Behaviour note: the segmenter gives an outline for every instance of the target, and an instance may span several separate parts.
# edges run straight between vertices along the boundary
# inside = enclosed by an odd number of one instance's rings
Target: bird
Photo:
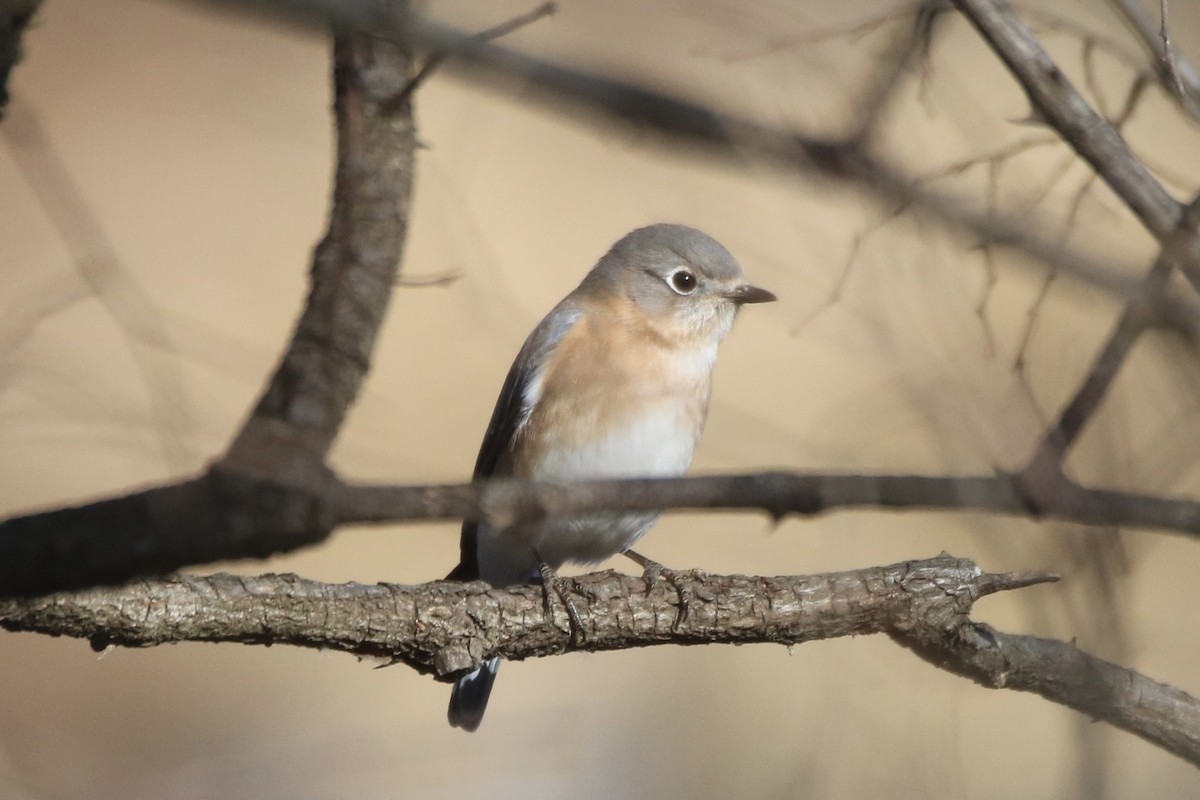
[[[680,476],[689,468],[706,419],[717,353],[742,305],[776,301],[775,294],[746,282],[741,265],[724,246],[697,228],[661,222],[637,229],[618,240],[584,277],[581,283],[550,311],[526,339],[506,377],[478,453],[473,479],[500,477],[556,482],[595,478]],[[446,579],[462,581],[482,580],[496,588],[531,582],[555,580],[555,571],[565,563],[595,564],[623,552],[647,568],[659,566],[630,550],[659,517],[659,512],[592,512],[506,527],[484,521],[466,521],[462,526],[459,563]],[[469,731],[479,728],[501,660],[494,656],[454,683],[448,711],[450,725]]]

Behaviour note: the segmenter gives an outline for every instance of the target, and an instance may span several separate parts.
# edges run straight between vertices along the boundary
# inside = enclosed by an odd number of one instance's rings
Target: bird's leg
[[[653,589],[660,579],[665,579],[670,586],[676,591],[679,602],[677,615],[675,620],[672,624],[672,631],[676,631],[688,616],[692,595],[692,591],[684,580],[685,574],[675,570],[666,568],[661,564],[630,549],[625,551],[625,555],[643,568],[643,579],[647,586],[648,591]]]
[[[582,642],[584,637],[584,630],[581,619],[563,579],[559,577],[554,569],[534,550],[533,554],[537,563],[543,589],[544,610],[547,616],[553,619],[552,604],[550,594],[552,590],[563,603],[566,609],[569,621],[571,646],[575,646]]]

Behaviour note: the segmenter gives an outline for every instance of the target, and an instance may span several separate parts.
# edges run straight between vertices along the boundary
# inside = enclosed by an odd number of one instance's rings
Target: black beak
[[[734,288],[725,294],[726,298],[739,305],[772,302],[776,301],[777,297],[771,292],[767,290],[747,284],[743,284]]]

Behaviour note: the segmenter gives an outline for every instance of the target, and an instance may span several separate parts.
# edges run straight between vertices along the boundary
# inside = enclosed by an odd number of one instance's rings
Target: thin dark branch
[[[870,508],[973,511],[1047,518],[1092,525],[1112,525],[1200,535],[1200,502],[1082,487],[1065,479],[1033,500],[1015,475],[964,476],[866,475],[769,472],[718,476],[584,481],[568,484],[542,484],[508,480],[479,484],[409,486],[340,486],[332,502],[332,514],[341,524],[382,523],[421,519],[488,518],[499,526],[588,511],[609,510],[710,509],[762,510],[778,520],[790,515],[813,516],[843,509]]]
[[[191,564],[231,558],[263,557],[323,541],[337,525],[487,517],[499,526],[594,510],[722,509],[762,510],[779,520],[789,515],[818,515],[842,509],[871,508],[970,511],[1054,519],[1089,525],[1161,530],[1200,537],[1200,502],[1082,487],[1055,473],[1034,487],[1027,483],[1028,473],[973,476],[847,475],[775,472],[725,476],[587,481],[569,484],[540,484],[505,479],[488,483],[403,486],[361,486],[344,484],[327,471],[287,486],[217,467],[200,479],[158,487],[91,504],[14,518],[0,523],[0,596],[40,594],[167,572]]]
[[[1012,248],[1129,298],[1138,293],[1140,282],[1128,276],[1126,266],[1072,250],[1034,231],[1026,220],[999,216],[958,197],[922,188],[917,180],[864,153],[853,138],[831,139],[769,127],[677,96],[551,63],[368,3],[325,0],[277,0],[267,6],[318,15],[322,20],[354,30],[390,31],[424,49],[453,53],[443,69],[466,75],[482,84],[563,115],[587,115],[590,119],[623,120],[695,154],[741,165],[750,157],[800,174],[836,179],[866,191],[891,213],[897,206],[925,213],[948,227],[963,230],[993,246]],[[1123,170],[1145,176],[1129,182],[1139,197],[1127,202],[1136,209],[1150,203],[1169,232],[1178,223],[1179,205],[1169,198],[1117,137],[1111,157]],[[1155,310],[1159,320],[1193,340],[1200,340],[1200,314],[1193,303],[1164,296]],[[1077,117],[1072,109],[1067,114],[1073,126],[1088,125],[1096,115],[1079,99],[1090,117]],[[1200,236],[1187,249],[1188,261],[1200,264]],[[241,0],[233,5],[262,7],[263,1]]]
[[[2,120],[9,100],[8,84],[12,71],[23,55],[23,37],[40,4],[40,0],[4,0],[0,5],[0,120]]]
[[[386,102],[385,110],[396,108],[409,102],[415,91],[427,81],[450,54],[446,51],[437,51],[427,57],[414,76],[404,85],[402,89]],[[556,12],[556,4],[551,1],[475,35],[477,41],[488,41],[503,37],[519,29],[551,15]]]
[[[1177,247],[1200,226],[1200,195],[1186,209],[1177,234],[1168,240],[1155,264],[1146,278],[1140,295],[1129,302],[1075,396],[1067,403],[1054,426],[1044,436],[1031,462],[1038,465],[1032,469],[1040,473],[1051,462],[1061,467],[1062,459],[1099,407],[1131,348],[1145,328],[1148,320],[1147,306],[1166,289],[1172,272],[1173,248]]]
[[[913,63],[923,60],[932,45],[935,24],[949,7],[945,0],[924,0],[916,10],[912,22],[894,40],[886,53],[879,58],[873,77],[858,100],[858,112],[854,131],[848,138],[864,147],[879,128],[878,122],[887,111],[904,77]]]

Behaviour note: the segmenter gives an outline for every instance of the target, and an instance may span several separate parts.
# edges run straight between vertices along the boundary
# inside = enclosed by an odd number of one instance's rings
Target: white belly
[[[604,436],[563,448],[547,448],[530,467],[531,479],[559,483],[577,479],[682,475],[690,465],[700,431],[695,414],[678,402],[662,401]],[[528,580],[536,565],[533,552],[555,569],[567,562],[597,563],[632,547],[658,518],[659,512],[606,513],[602,512],[551,520],[502,532],[481,524],[479,531],[481,578],[502,585]]]
[[[662,402],[645,414],[601,439],[573,448],[549,451],[533,468],[533,479],[561,482],[585,478],[674,476],[682,475],[691,463],[699,432],[679,403]],[[533,546],[545,561],[554,567],[565,562],[595,563],[627,550],[644,534],[659,516],[657,512],[593,513],[542,523],[529,533]]]

